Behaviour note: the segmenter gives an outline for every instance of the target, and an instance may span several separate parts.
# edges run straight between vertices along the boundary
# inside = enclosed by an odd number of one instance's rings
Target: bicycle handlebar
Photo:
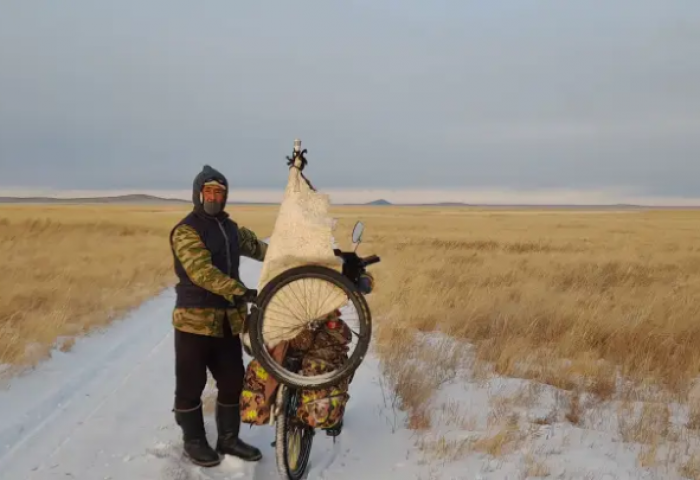
[[[364,267],[377,263],[381,261],[380,257],[376,255],[372,255],[363,258],[358,256],[355,252],[343,252],[342,250],[335,248],[334,251],[335,255],[343,258],[347,261],[351,261],[354,265],[358,263]]]
[[[366,266],[368,266],[381,261],[380,257],[376,255],[372,255],[368,257],[366,257],[361,259],[362,263]]]

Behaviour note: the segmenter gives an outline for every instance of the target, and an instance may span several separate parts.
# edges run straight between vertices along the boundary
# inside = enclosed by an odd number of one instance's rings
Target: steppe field
[[[384,261],[372,267],[378,286],[370,301],[376,319],[375,342],[396,395],[398,408],[411,412],[412,428],[423,432],[431,428],[431,393],[467,363],[476,381],[492,375],[520,379],[561,392],[556,411],[530,421],[539,425],[561,420],[583,426],[604,405],[616,402],[620,435],[627,441],[647,445],[639,461],[653,464],[661,445],[671,442],[688,444],[700,427],[700,398],[693,388],[700,366],[700,210],[477,209],[472,207],[334,207],[333,214],[340,219],[337,240],[345,247],[355,219],[367,224],[361,254],[377,253]],[[31,206],[0,206],[0,364],[23,366],[42,360],[54,348],[70,350],[71,338],[106,324],[174,282],[167,234],[188,206]],[[499,427],[490,437],[471,442],[468,446],[497,456],[521,436],[514,433],[508,411],[528,407],[528,391],[499,399],[503,412],[493,423]],[[232,206],[228,208],[234,219],[264,237],[272,232],[277,206]],[[424,443],[430,454],[454,458],[464,446],[441,440]],[[700,457],[694,456],[681,467],[687,476],[700,479]],[[671,406],[686,405],[683,420],[674,419]],[[425,369],[405,359],[421,358]]]

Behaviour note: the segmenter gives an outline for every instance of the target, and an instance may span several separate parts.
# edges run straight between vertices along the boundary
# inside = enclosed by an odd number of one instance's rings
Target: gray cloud
[[[179,1],[136,2],[129,0],[111,5],[79,0],[66,4],[44,2],[41,7],[17,0],[9,0],[0,10],[0,186],[55,188],[177,189],[189,186],[192,177],[205,161],[224,170],[240,188],[276,188],[285,182],[284,158],[294,137],[301,137],[310,151],[310,175],[319,186],[347,188],[628,188],[654,195],[697,195],[700,159],[700,4],[690,1],[550,2],[544,3],[443,1],[261,2],[251,5],[216,2],[196,4]]]

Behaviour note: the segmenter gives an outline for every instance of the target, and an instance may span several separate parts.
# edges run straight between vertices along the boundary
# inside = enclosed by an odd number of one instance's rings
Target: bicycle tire
[[[249,321],[250,342],[253,355],[261,364],[265,371],[280,383],[292,388],[301,389],[317,390],[335,385],[352,375],[363,361],[369,348],[372,330],[372,319],[371,312],[365,298],[351,281],[341,273],[327,267],[315,265],[305,265],[287,270],[273,278],[258,295],[257,307],[252,309]],[[305,278],[313,278],[325,280],[335,285],[344,291],[357,311],[359,316],[360,329],[357,346],[345,364],[339,369],[313,377],[304,376],[286,369],[275,360],[265,346],[262,323],[260,319],[264,317],[265,308],[276,292],[291,282]]]
[[[292,391],[283,385],[279,387],[284,389],[282,393],[282,401],[283,405],[276,421],[276,443],[275,448],[278,471],[283,478],[289,480],[301,480],[305,475],[308,467],[315,431],[312,427],[306,426],[302,426],[296,421],[296,408],[298,404],[299,391]],[[289,447],[289,434],[292,429],[302,429],[306,435],[300,441],[300,448],[299,457],[295,465],[291,465]]]

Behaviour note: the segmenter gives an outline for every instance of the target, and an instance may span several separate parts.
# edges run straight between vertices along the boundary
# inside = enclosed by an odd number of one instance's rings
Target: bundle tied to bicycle
[[[277,381],[294,388],[322,389],[336,385],[351,376],[362,361],[367,351],[371,337],[371,312],[364,296],[373,290],[373,279],[365,268],[380,261],[379,256],[359,257],[356,252],[361,240],[364,225],[357,221],[352,238],[355,250],[344,251],[336,247],[333,233],[336,222],[329,216],[330,200],[328,195],[318,192],[303,174],[307,162],[299,141],[295,141],[293,156],[288,158],[289,175],[287,185],[270,241],[258,284],[259,295],[251,309],[242,340],[265,371],[263,376],[271,375]],[[285,364],[295,356],[304,355],[304,366],[299,369]],[[352,346],[357,347],[348,355]],[[351,326],[354,317],[356,327]]]
[[[302,429],[324,429],[331,437],[339,434],[345,407],[349,398],[349,384],[367,352],[371,338],[372,316],[365,298],[373,289],[373,278],[366,268],[381,261],[377,254],[362,258],[356,253],[364,230],[364,223],[357,221],[352,236],[353,250],[344,251],[336,246],[333,234],[336,221],[329,216],[330,202],[328,195],[317,192],[302,172],[307,162],[299,142],[295,141],[293,156],[288,158],[289,173],[287,185],[271,237],[258,284],[259,295],[251,309],[242,339],[254,358],[247,366],[241,398],[241,418],[243,422],[255,425],[278,422],[278,440],[300,425]]]
[[[312,265],[326,267],[341,272],[342,260],[335,254],[333,233],[335,220],[329,216],[330,199],[328,195],[316,191],[302,172],[307,163],[297,140],[292,158],[288,157],[290,166],[287,184],[273,231],[269,241],[269,246],[257,287],[262,296],[271,280],[296,267]],[[349,301],[347,295],[342,289],[328,281],[311,277],[299,279],[279,289],[271,296],[263,314],[258,320],[262,323],[263,338],[268,349],[273,350],[282,343],[292,340],[305,330],[312,321],[329,317]],[[250,348],[250,335],[247,331],[243,337],[244,343]]]
[[[251,425],[276,424],[275,444],[278,467],[283,478],[293,480],[302,479],[307,466],[315,429],[321,429],[334,438],[342,431],[343,417],[349,397],[349,384],[367,349],[371,332],[371,316],[362,294],[369,291],[360,279],[366,274],[365,267],[380,260],[362,259],[353,252],[345,252],[336,248],[333,233],[335,222],[329,215],[330,201],[328,195],[317,192],[302,172],[307,164],[299,140],[295,142],[292,158],[288,157],[289,176],[258,283],[259,295],[252,307],[243,341],[250,349],[254,357],[246,369],[240,404],[242,421]],[[359,312],[359,328],[352,329],[347,323],[352,315],[345,308]],[[359,337],[359,347],[352,355],[348,355],[354,333]],[[353,243],[358,244],[363,228],[359,221],[353,233]]]

